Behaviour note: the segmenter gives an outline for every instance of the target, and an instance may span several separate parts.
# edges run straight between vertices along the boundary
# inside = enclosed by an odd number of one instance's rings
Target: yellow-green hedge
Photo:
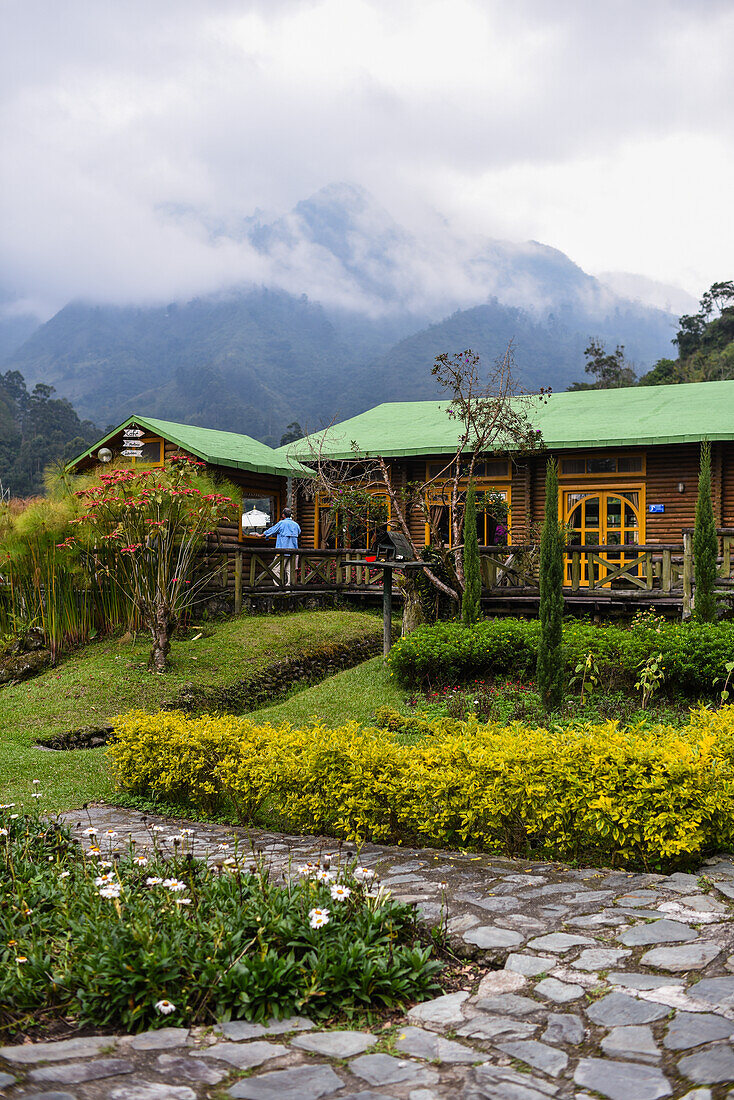
[[[190,719],[179,713],[130,713],[115,720],[117,739],[109,749],[121,788],[140,795],[258,823],[275,822],[288,829],[391,843],[453,847],[616,864],[670,867],[704,851],[729,846],[734,839],[734,706],[715,711],[702,708],[692,713],[688,726],[621,729],[613,722],[570,730],[453,723],[450,731],[435,721],[430,739],[413,746],[400,745],[395,732],[349,724],[339,728],[258,725],[244,718],[224,716]]]

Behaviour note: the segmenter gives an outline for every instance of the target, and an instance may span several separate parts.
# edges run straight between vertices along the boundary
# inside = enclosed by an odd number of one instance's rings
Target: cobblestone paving
[[[0,1094],[31,1100],[319,1100],[586,1100],[601,1096],[613,1100],[734,1100],[734,858],[723,855],[707,862],[697,874],[654,875],[583,869],[465,854],[366,846],[359,857],[399,899],[415,903],[426,922],[444,924],[456,946],[493,964],[477,988],[458,991],[414,1007],[389,1037],[356,1030],[322,1031],[301,1017],[261,1026],[238,1020],[213,1029],[166,1028],[136,1036],[79,1038],[0,1049]],[[336,850],[335,842],[165,819],[102,806],[65,816],[81,835],[87,825],[117,833],[113,846],[135,842],[138,850],[150,845],[152,825],[164,825],[169,837],[182,827],[194,829],[187,841],[194,853],[213,862],[230,858],[224,844],[259,852],[278,874],[288,874],[289,866]]]

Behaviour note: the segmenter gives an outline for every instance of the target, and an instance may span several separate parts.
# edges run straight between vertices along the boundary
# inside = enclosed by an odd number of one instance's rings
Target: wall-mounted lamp
[[[103,447],[97,452],[97,456],[100,462],[104,463],[108,463],[112,460],[113,456],[112,452],[109,448]]]
[[[686,489],[685,483],[681,481],[681,482],[678,483],[677,488],[678,492],[682,494],[683,493],[685,492],[685,487]]]

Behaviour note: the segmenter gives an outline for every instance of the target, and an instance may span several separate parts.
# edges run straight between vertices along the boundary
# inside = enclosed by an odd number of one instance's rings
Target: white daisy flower
[[[100,860],[97,866],[101,869],[111,868],[113,866],[113,862],[109,860]]]
[[[114,882],[113,876],[109,874],[105,874],[97,877],[94,880],[94,884],[99,887],[108,885]]]
[[[163,880],[162,878],[154,876],[150,876],[146,878],[146,885],[152,886],[162,884]]]
[[[182,890],[186,889],[186,883],[175,878],[164,879],[163,883],[164,887],[174,892],[178,892]]]
[[[332,899],[340,901],[345,900],[351,895],[351,889],[340,884],[336,884],[331,887],[331,895]]]
[[[309,911],[309,921],[312,928],[317,929],[322,927],[329,923],[329,910],[314,908]]]
[[[111,829],[107,829],[103,835],[110,840],[114,839],[118,836],[117,832]]]
[[[166,999],[160,999],[154,1006],[157,1013],[164,1015],[168,1015],[175,1011],[176,1006],[173,1003]]]
[[[361,881],[370,880],[375,877],[375,871],[365,867],[358,867],[353,871],[353,876],[356,880]]]
[[[190,828],[183,828],[179,831],[181,836],[190,836],[194,835],[194,830]]]
[[[221,851],[224,851],[229,849],[229,844],[224,842],[217,845],[217,849]]]
[[[191,898],[175,898],[175,904],[185,906],[191,904]]]
[[[33,779],[32,781],[33,785],[37,785],[40,784],[40,780],[38,779]]]
[[[8,830],[7,828],[0,828],[0,836],[7,836],[9,835]]]
[[[66,879],[65,878],[70,876],[71,872],[69,871],[65,871],[61,873],[59,877],[62,879]]]
[[[118,884],[113,884],[111,885],[103,886],[99,891],[99,896],[108,899],[116,899],[120,898],[121,888]]]
[[[165,831],[165,827],[160,825],[154,825],[151,827],[151,831],[158,833]]]
[[[318,870],[318,866],[315,864],[309,862],[297,868],[297,873],[302,876],[307,877],[311,876]]]
[[[328,871],[324,870],[317,871],[316,877],[319,881],[324,882],[329,882],[333,880],[335,876],[333,872]]]
[[[143,856],[137,856],[134,860],[134,864],[141,866],[146,866],[148,862],[147,858]]]
[[[35,798],[39,798],[43,797],[43,796],[42,792],[38,791],[34,791],[33,793],[32,791],[31,797]]]
[[[89,836],[97,836],[97,829],[94,827],[90,827],[84,830],[84,835]]]
[[[14,808],[15,804],[13,803],[9,803],[11,804],[0,804],[0,810],[2,810]]]

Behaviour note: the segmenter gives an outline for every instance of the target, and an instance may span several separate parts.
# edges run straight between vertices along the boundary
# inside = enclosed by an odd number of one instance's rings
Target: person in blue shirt
[[[292,572],[293,560],[290,553],[298,548],[298,538],[301,532],[300,526],[292,518],[290,508],[284,508],[281,520],[265,531],[261,537],[265,538],[276,536],[276,550],[284,550],[290,552],[286,563],[287,584],[292,584]]]

